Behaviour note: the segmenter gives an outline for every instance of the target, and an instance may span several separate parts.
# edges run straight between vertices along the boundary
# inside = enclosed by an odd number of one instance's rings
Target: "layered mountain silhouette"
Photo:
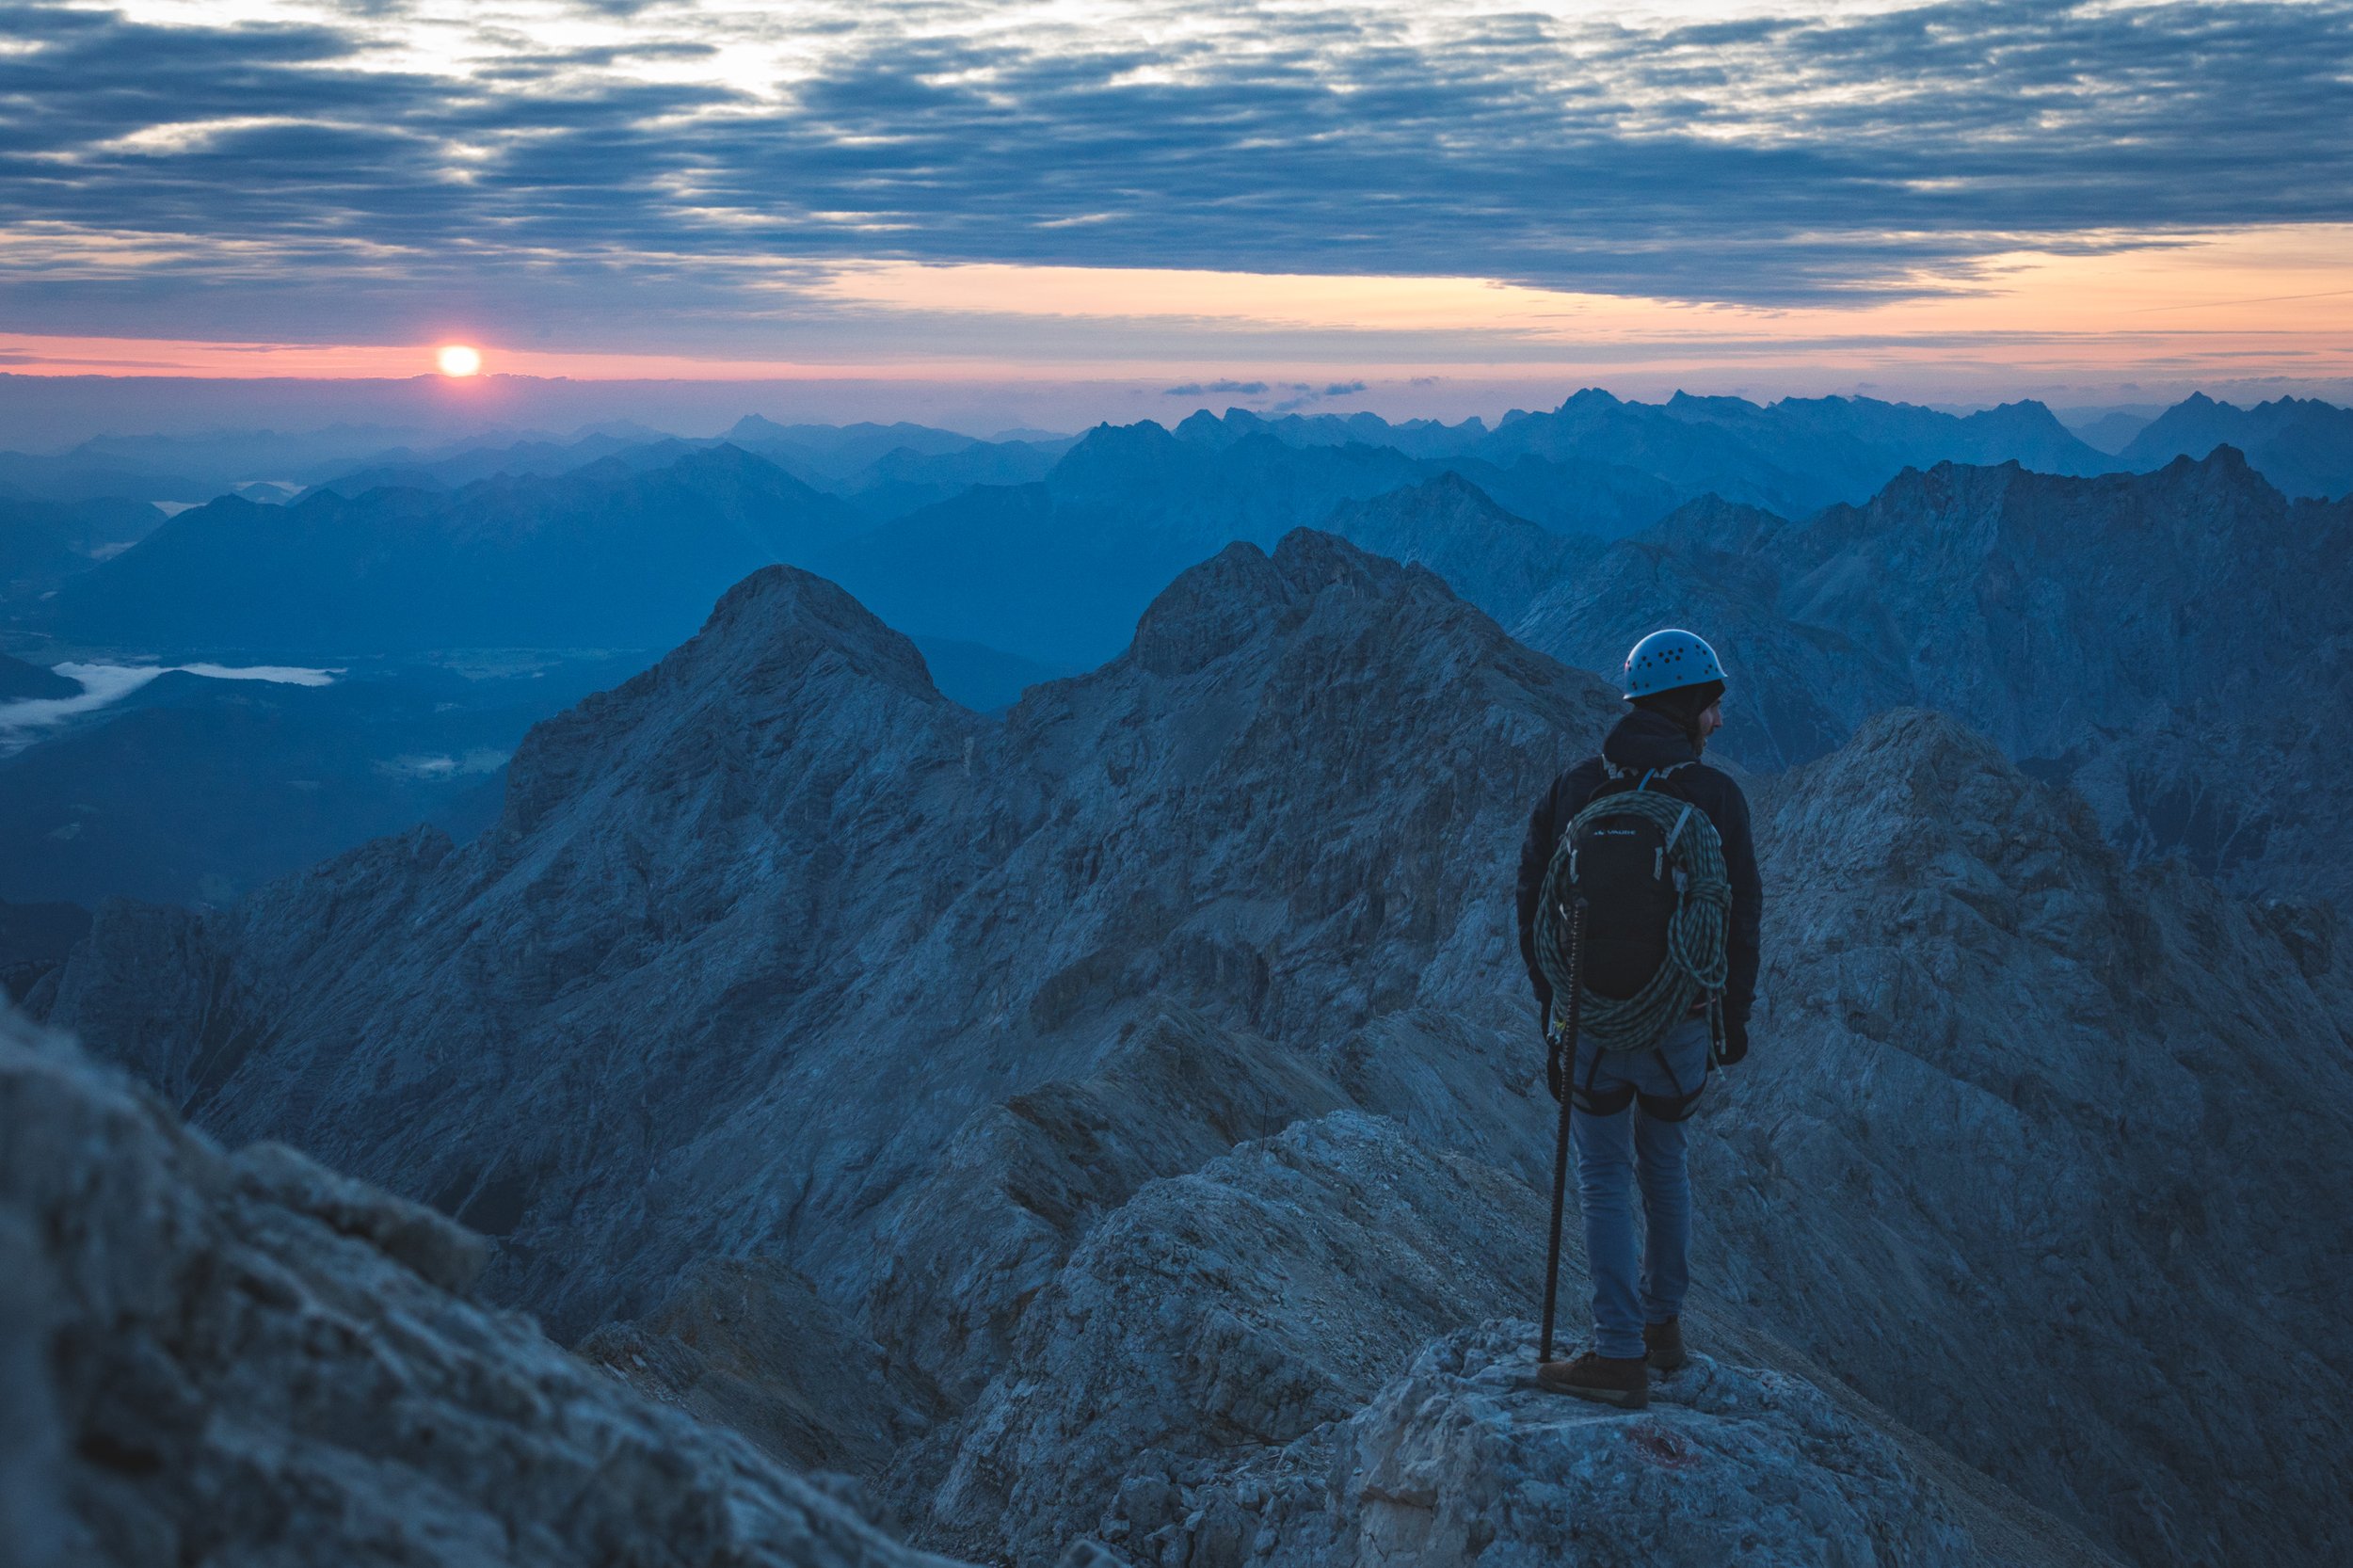
[[[1200,411],[1176,427],[1185,439],[1217,445],[1261,433],[1299,446],[1355,443],[1392,447],[1420,459],[1446,460],[1518,512],[1552,525],[1613,536],[1645,524],[1678,504],[1707,494],[1795,516],[1838,502],[1859,504],[1907,468],[1928,469],[1945,461],[1986,467],[2014,461],[2032,471],[2063,475],[2154,471],[2182,456],[2204,458],[2217,445],[2233,444],[2273,484],[2290,496],[2341,497],[2353,488],[2353,412],[2313,399],[2284,398],[2245,408],[2194,393],[2155,419],[2127,419],[2113,444],[2090,445],[2067,429],[2047,408],[2029,399],[1964,416],[1864,397],[1790,398],[1761,406],[1741,398],[1677,395],[1655,406],[1588,388],[1550,411],[1513,410],[1495,427],[1477,418],[1450,426],[1421,420],[1391,424],[1375,415],[1287,415],[1271,419],[1233,408],[1220,417]],[[1629,518],[1646,485],[1671,496],[1667,504]],[[1557,493],[1569,488],[1621,491],[1608,498]]]
[[[983,486],[882,524],[738,448],[640,449],[557,477],[484,479],[448,495],[389,488],[272,508],[229,500],[189,512],[34,608],[51,628],[90,641],[131,640],[182,656],[227,648],[326,662],[361,650],[490,646],[659,648],[685,633],[726,584],[767,560],[817,569],[920,638],[936,681],[967,707],[997,709],[1028,685],[1106,658],[1167,578],[1237,538],[1268,547],[1293,526],[1315,524],[1397,557],[1422,560],[1530,644],[1588,668],[1610,668],[1637,636],[1664,623],[1693,624],[1726,647],[1737,677],[1725,748],[1751,767],[1781,768],[1822,755],[1871,714],[1912,702],[1953,712],[2047,776],[2074,779],[2119,844],[2140,856],[2177,854],[2247,889],[2345,895],[2342,793],[2313,758],[2344,697],[2337,658],[2346,503],[2287,502],[2232,447],[2147,474],[2080,478],[1952,463],[1903,472],[1867,502],[1794,518],[1710,495],[1616,542],[1541,527],[1459,472],[1473,459],[1423,459],[1357,442],[1289,445],[1253,422],[1179,436],[1148,424],[1091,431],[1034,484]],[[1757,410],[1690,398],[1652,409],[1581,393],[1548,426],[1653,424],[1738,434]],[[1854,417],[1850,407],[1783,403],[1775,419]],[[1893,409],[1890,426],[1910,431],[1926,411]],[[1000,450],[967,440],[943,461]],[[87,885],[49,891],[79,898],[114,889]],[[877,427],[867,447],[917,427]]]
[[[164,521],[162,511],[145,502],[118,500],[44,501],[9,498],[0,492],[0,600],[32,598],[136,544]]]
[[[56,455],[0,451],[0,495],[63,502],[113,499],[187,505],[252,483],[273,483],[295,488],[367,461],[415,456],[397,444],[411,433],[385,426],[357,426],[341,424],[308,430],[221,429],[192,435],[101,435]]]
[[[376,455],[373,461],[335,474],[305,488],[304,496],[326,490],[353,500],[383,488],[450,491],[482,480],[563,474],[611,458],[634,471],[667,466],[701,444],[664,437],[649,440],[637,437],[598,433],[567,441],[540,440],[469,446],[455,453],[424,456],[405,451]]]
[[[861,1469],[921,1541],[986,1560],[1342,1563],[1369,1551],[1465,1562],[1485,1548],[1655,1559],[1677,1486],[1703,1547],[1783,1560],[2333,1562],[2353,1545],[2353,1519],[2329,1458],[2346,1442],[2345,1226],[2333,1199],[2353,1180],[2353,972],[2327,905],[2244,904],[2175,864],[2129,868],[2087,809],[1945,715],[1897,710],[1758,795],[1769,955],[1753,1058],[1701,1112],[1698,1364],[1648,1417],[1561,1409],[1521,1390],[1550,1118],[1506,893],[1526,808],[1555,770],[1592,749],[1617,705],[1606,685],[1515,642],[1432,573],[1301,531],[1273,551],[1231,545],[1154,599],[1119,658],[985,718],[939,696],[915,647],[835,585],[786,567],[755,572],[660,665],[534,729],[513,760],[499,824],[464,846],[427,829],[370,844],[210,916],[116,904],[30,1002],[229,1144],[278,1138],[499,1239],[484,1281],[645,1391],[731,1423],[782,1458]],[[1981,559],[2017,475],[1920,477],[1965,492],[1904,546],[1927,561]],[[1711,526],[1728,552],[1777,520],[1727,508]],[[1516,525],[1442,489],[1467,536]],[[2228,463],[2184,467],[2169,483],[2233,487]]]
[[[2136,470],[2154,469],[2184,456],[2201,459],[2225,444],[2235,448],[2277,488],[2295,497],[2343,498],[2353,492],[2353,411],[2314,399],[2280,398],[2246,409],[2195,393],[2158,417],[2135,436],[2119,456],[2121,465]]]
[[[225,498],[178,515],[136,547],[61,589],[49,618],[60,632],[82,640],[149,648],[390,653],[447,647],[618,648],[670,645],[693,627],[714,594],[750,569],[849,534],[863,522],[853,510],[743,451],[723,446],[643,472],[614,457],[561,476],[485,479],[450,494],[381,488],[354,500],[327,490],[285,507]]]
[[[749,415],[716,440],[598,430],[568,441],[536,440],[504,444],[478,443],[430,456],[401,451],[338,472],[312,487],[355,498],[386,486],[448,491],[486,478],[564,474],[611,457],[632,471],[664,467],[694,452],[728,444],[759,455],[813,488],[850,502],[866,519],[886,520],[961,493],[975,484],[1019,484],[1040,479],[1076,438],[984,440],[913,424],[787,426]]]
[[[1217,448],[1184,441],[1149,423],[1127,427],[1101,426],[1090,432],[1035,486],[979,488],[813,554],[808,564],[839,582],[893,624],[992,646],[1041,662],[1089,664],[1115,653],[1151,597],[1177,572],[1237,540],[1269,546],[1291,528],[1322,520],[1340,503],[1381,495],[1422,477],[1414,462],[1395,451],[1359,446],[1298,450],[1263,436]]]
[[[1931,705],[1960,717],[2048,776],[2076,779],[2119,843],[2142,856],[2175,854],[2251,891],[2347,893],[2345,794],[2315,750],[2348,713],[2343,650],[2352,628],[2353,502],[2289,502],[2230,448],[2149,474],[2077,479],[1949,464],[1902,476],[1863,507],[1833,507],[1800,521],[1715,502],[1695,504],[1548,589],[1517,623],[1520,637],[1566,660],[1600,667],[1645,631],[1671,622],[1705,627],[1725,651],[1734,680],[1723,746],[1749,765],[1771,769],[1807,760],[1837,744],[1870,714],[1905,702]]]
[[[1680,392],[1659,405],[1623,400],[1600,389],[1585,389],[1551,411],[1513,411],[1493,429],[1478,419],[1449,428],[1420,422],[1391,427],[1373,415],[1262,418],[1237,408],[1217,421],[1199,413],[1179,426],[1179,433],[1204,442],[1260,432],[1298,445],[1354,443],[1393,446],[1417,456],[1465,460],[1484,466],[1467,475],[1523,511],[1522,498],[1489,481],[1519,465],[1589,486],[1595,480],[1630,489],[1643,480],[1683,502],[1708,493],[1785,512],[1807,512],[1838,501],[1861,502],[1904,469],[1948,461],[1993,463],[2013,460],[2041,472],[2096,473],[2116,464],[2076,438],[2041,403],[2022,402],[1965,416],[1866,398],[1784,399],[1764,407],[1737,397],[1696,397]],[[1589,531],[1616,535],[1626,529],[1603,526]],[[1663,507],[1633,521],[1638,525],[1664,513]]]

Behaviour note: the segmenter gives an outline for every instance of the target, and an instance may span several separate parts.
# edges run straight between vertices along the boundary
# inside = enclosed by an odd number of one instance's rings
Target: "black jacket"
[[[1617,767],[1637,771],[1691,764],[1651,785],[1700,808],[1717,827],[1732,892],[1727,936],[1728,973],[1724,1007],[1727,1017],[1745,1024],[1753,1005],[1758,965],[1762,893],[1748,806],[1740,788],[1727,775],[1696,760],[1698,753],[1680,726],[1663,716],[1639,708],[1621,720],[1603,742],[1603,755]],[[1608,777],[1602,757],[1595,756],[1562,773],[1535,807],[1523,847],[1517,879],[1517,914],[1521,950],[1540,1003],[1549,1002],[1551,990],[1535,958],[1534,922],[1542,884],[1561,834]]]

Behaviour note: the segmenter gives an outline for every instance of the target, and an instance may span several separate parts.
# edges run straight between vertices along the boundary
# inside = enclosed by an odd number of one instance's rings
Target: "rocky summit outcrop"
[[[2077,478],[1949,464],[1901,475],[1863,506],[1835,506],[1798,521],[1713,501],[1697,503],[1538,596],[1515,627],[1520,638],[1574,664],[1612,669],[1635,638],[1663,624],[1693,625],[1719,644],[1733,680],[1722,747],[1753,768],[1785,768],[1824,754],[1872,714],[1911,703],[1949,712],[2046,777],[2077,780],[2115,844],[2140,858],[2177,855],[2246,893],[2353,895],[2353,788],[2320,750],[2353,716],[2353,502],[2288,501],[2230,447],[2149,473]]]
[[[1247,1554],[1227,1560],[1280,1565],[1405,1562],[1434,1568],[1508,1561],[1573,1561],[1599,1568],[1712,1568],[1724,1563],[1955,1564],[2026,1560],[1974,1536],[1952,1503],[1909,1464],[1895,1442],[1849,1418],[1808,1383],[1768,1369],[1737,1367],[1703,1355],[1658,1384],[1649,1411],[1635,1416],[1562,1400],[1533,1385],[1534,1325],[1513,1321],[1456,1332],[1432,1344],[1350,1422],[1324,1437],[1330,1467],[1305,1486],[1266,1486]],[[1199,1512],[1248,1515],[1248,1480],[1217,1489]]]
[[[486,1243],[441,1217],[267,1143],[228,1155],[121,1077],[4,1011],[0,1013],[0,1557],[8,1568],[98,1564],[775,1564],[781,1568],[950,1568],[880,1532],[865,1490],[839,1476],[799,1477],[675,1402],[758,1434],[778,1413],[705,1384],[679,1400],[680,1338],[598,1336],[611,1376],[549,1344],[529,1320],[473,1301]],[[1490,1547],[1600,1560],[2091,1564],[2089,1553],[2050,1549],[1939,1480],[1800,1378],[1698,1360],[1639,1418],[1534,1392],[1528,1324],[1441,1333],[1397,1375],[1400,1350],[1530,1284],[1526,1188],[1476,1162],[1428,1151],[1386,1120],[1343,1111],[1236,1150],[1193,1176],[1151,1184],[1075,1257],[1035,1314],[1016,1364],[965,1420],[912,1450],[904,1471],[952,1466],[925,1524],[1040,1562],[1195,1564],[1495,1561]],[[775,1271],[733,1264],[701,1271],[687,1289],[704,1324],[747,1323],[697,1365],[827,1354],[827,1309]],[[880,1400],[854,1366],[818,1366],[830,1399],[796,1413],[841,1434]]]
[[[1178,1568],[1541,1560],[1638,1562],[2108,1564],[2108,1559],[1993,1486],[1955,1484],[1959,1465],[1849,1394],[1841,1401],[1814,1385],[1791,1351],[1705,1315],[1692,1331],[1719,1352],[1657,1383],[1652,1410],[1629,1414],[1538,1391],[1534,1323],[1481,1320],[1533,1305],[1539,1294],[1544,1210],[1537,1192],[1479,1162],[1434,1151],[1386,1119],[1344,1111],[1241,1146],[1193,1174],[1152,1184],[1094,1231],[1026,1316],[1011,1360],[971,1410],[900,1457],[890,1486],[901,1512],[932,1543],[984,1560],[1049,1561],[1080,1542],[1124,1561]],[[1561,1283],[1573,1320],[1588,1288],[1573,1261]]]
[[[1146,1477],[1163,1483],[1247,1447],[1278,1447],[1360,1409],[1424,1339],[1535,1297],[1542,1258],[1544,1211],[1533,1191],[1483,1164],[1427,1149],[1387,1120],[1342,1111],[1240,1147],[1193,1173],[1150,1185],[1093,1230],[1024,1316],[1011,1357],[966,1416],[929,1446],[903,1463],[902,1504],[933,1534],[975,1555],[1048,1559],[1059,1544],[1086,1534]]]
[[[939,1561],[891,1541],[826,1490],[776,1465],[744,1440],[638,1396],[546,1340],[528,1320],[470,1300],[486,1246],[438,1214],[325,1170],[282,1144],[260,1144],[231,1155],[185,1128],[156,1099],[0,1006],[0,1562],[15,1568],[353,1564],[767,1564],[781,1568],[916,1568]]]
[[[1792,1395],[1793,1432],[1693,1434],[1729,1491],[1655,1504],[1684,1529],[1666,1546],[1575,1485],[1554,1508],[1601,1552],[1718,1551],[1715,1528],[1758,1531],[1755,1560],[2099,1560],[2076,1530],[2145,1562],[2336,1561],[2353,1526],[2326,1463],[2347,1441],[2347,1313],[2324,1284],[2353,1259],[2353,1239],[2329,1196],[2353,1178],[2353,1000],[2329,916],[2313,906],[2243,905],[2177,867],[2124,868],[2079,800],[2034,781],[1947,718],[1910,710],[1871,721],[1839,753],[1772,789],[1765,824],[1769,963],[1756,1060],[1718,1085],[1694,1126],[1703,1289],[1692,1330],[1738,1403],[1789,1375],[1826,1393],[1859,1457],[1828,1464],[1840,1480],[1784,1473],[1775,1451],[1822,1456]],[[1469,1439],[1429,1462],[1436,1518],[1389,1512],[1383,1465],[1343,1426],[1393,1432],[1412,1400],[1372,1391],[1454,1324],[1526,1306],[1542,1219],[1533,1185],[1351,1111],[1305,1124],[1137,1193],[1092,1230],[1023,1312],[998,1374],[967,1409],[897,1460],[892,1495],[923,1538],[962,1554],[1031,1561],[1086,1533],[1144,1562],[1346,1561],[1385,1530],[1536,1530],[1537,1506],[1459,1501],[1557,1483],[1550,1441],[1488,1411],[1493,1454]],[[1578,1430],[1599,1458],[1566,1462],[1582,1484],[1629,1458],[1623,1432]]]

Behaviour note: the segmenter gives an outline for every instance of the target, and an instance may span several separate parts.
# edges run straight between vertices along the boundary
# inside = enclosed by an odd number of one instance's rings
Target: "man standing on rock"
[[[1561,774],[1533,811],[1518,869],[1517,909],[1521,948],[1545,1016],[1567,1009],[1539,958],[1539,910],[1551,874],[1555,898],[1572,878],[1588,911],[1582,990],[1589,1003],[1673,995],[1675,1003],[1631,1048],[1581,1029],[1574,1062],[1556,1062],[1550,1074],[1554,1096],[1568,1095],[1595,1324],[1593,1350],[1538,1368],[1544,1387],[1635,1409],[1648,1403],[1648,1367],[1673,1372],[1686,1361],[1679,1319],[1687,1288],[1690,1208],[1685,1120],[1696,1107],[1710,1067],[1743,1058],[1758,966],[1761,895],[1748,806],[1736,781],[1700,760],[1722,720],[1723,671],[1711,647],[1692,632],[1668,629],[1643,638],[1627,657],[1622,692],[1634,708],[1605,738],[1601,753]],[[1648,981],[1667,974],[1671,948],[1689,970],[1689,931],[1721,934],[1721,991],[1686,980],[1678,992]],[[1643,805],[1657,828],[1617,814],[1589,824],[1575,855],[1555,856],[1569,826],[1595,799],[1640,791],[1664,797]],[[1695,840],[1682,837],[1694,808],[1715,829],[1691,875]],[[1668,936],[1704,892],[1715,901],[1713,915]],[[1638,1261],[1631,1196],[1640,1183],[1647,1230]]]

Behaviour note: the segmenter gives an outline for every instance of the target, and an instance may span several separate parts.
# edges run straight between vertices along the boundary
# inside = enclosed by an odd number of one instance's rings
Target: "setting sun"
[[[482,363],[482,357],[476,349],[466,345],[455,344],[440,348],[438,357],[439,368],[443,375],[455,377],[470,376],[479,373]]]

